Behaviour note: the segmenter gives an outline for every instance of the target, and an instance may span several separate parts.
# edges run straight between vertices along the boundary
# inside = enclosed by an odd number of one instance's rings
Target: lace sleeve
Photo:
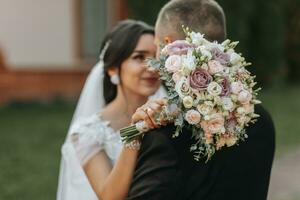
[[[75,123],[71,128],[70,140],[71,142],[74,146],[77,156],[82,166],[87,163],[87,161],[99,152],[104,149],[106,140],[105,124],[101,123],[101,122],[97,117],[99,116],[95,115],[85,120],[83,120],[79,123]]]

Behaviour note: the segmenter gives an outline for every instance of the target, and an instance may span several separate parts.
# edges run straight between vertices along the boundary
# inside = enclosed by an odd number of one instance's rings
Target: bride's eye
[[[145,55],[143,54],[137,54],[133,56],[133,58],[134,60],[143,61],[145,60]]]

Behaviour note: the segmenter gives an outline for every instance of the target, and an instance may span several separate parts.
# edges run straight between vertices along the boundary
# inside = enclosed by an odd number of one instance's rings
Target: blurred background
[[[81,89],[88,72],[98,59],[100,42],[104,34],[119,20],[129,18],[143,20],[153,25],[159,10],[168,0],[153,0],[149,1],[133,0],[50,0],[0,0],[0,159],[0,199],[55,199],[60,158],[60,148],[63,142]],[[300,36],[300,0],[253,0],[249,1],[227,0],[217,0],[224,9],[227,17],[228,38],[240,41],[238,49],[254,65],[249,69],[256,74],[259,85],[263,87],[260,98],[273,117],[276,129],[276,156],[272,173],[269,200],[300,200]]]

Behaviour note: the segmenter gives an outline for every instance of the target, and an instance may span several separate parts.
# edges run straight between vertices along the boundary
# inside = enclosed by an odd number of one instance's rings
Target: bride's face
[[[139,95],[147,97],[155,93],[158,88],[159,88],[160,84],[159,78],[159,74],[148,69],[145,60],[147,58],[154,58],[156,53],[156,47],[154,44],[154,36],[150,34],[143,34],[140,38],[135,49],[131,55],[122,63],[121,68],[120,76],[121,76],[123,90],[130,91],[131,95],[133,93]]]

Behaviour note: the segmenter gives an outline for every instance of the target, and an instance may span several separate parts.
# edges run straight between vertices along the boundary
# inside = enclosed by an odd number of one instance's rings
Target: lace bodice
[[[70,139],[74,146],[81,164],[83,165],[92,157],[97,153],[102,150],[105,152],[113,164],[115,163],[121,151],[122,145],[120,134],[114,130],[109,126],[109,122],[102,120],[99,114],[95,114],[79,122],[74,124],[71,128],[71,134]]]

